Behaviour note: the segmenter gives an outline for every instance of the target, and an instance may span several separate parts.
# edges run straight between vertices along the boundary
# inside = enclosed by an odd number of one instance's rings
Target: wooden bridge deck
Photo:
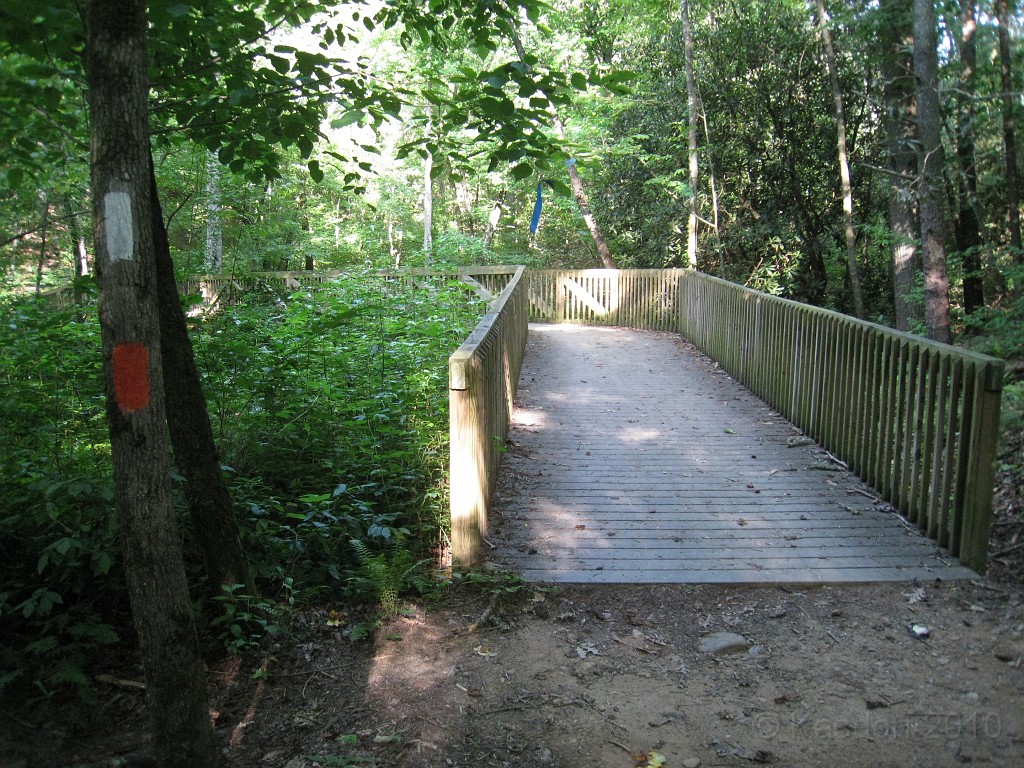
[[[978,578],[892,512],[873,502],[876,494],[814,444],[808,444],[792,426],[677,334],[568,325],[531,325],[509,449],[504,458],[489,541],[492,559],[532,581],[606,583],[838,583]]]

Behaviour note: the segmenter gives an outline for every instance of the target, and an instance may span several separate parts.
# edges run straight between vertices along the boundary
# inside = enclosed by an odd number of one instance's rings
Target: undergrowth
[[[484,305],[461,284],[432,279],[418,285],[366,275],[346,278],[318,289],[286,294],[265,290],[192,321],[193,340],[221,456],[261,596],[230,587],[211,605],[196,607],[202,633],[219,647],[242,653],[257,648],[267,635],[281,631],[293,609],[322,597],[357,599],[393,611],[399,594],[428,588],[430,563],[445,527],[448,411],[446,359],[479,320]],[[0,308],[0,426],[0,637],[0,697],[29,703],[71,693],[88,702],[95,666],[107,647],[132,639],[114,512],[96,302],[64,310],[34,299],[21,299]],[[189,574],[198,583],[201,562],[188,528],[180,482],[174,474]]]

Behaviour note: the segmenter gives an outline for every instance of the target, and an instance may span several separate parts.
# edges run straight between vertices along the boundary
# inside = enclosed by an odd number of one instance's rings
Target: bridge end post
[[[999,435],[999,424],[1003,376],[1005,368],[1003,361],[993,361],[984,371],[977,418],[977,430],[971,439],[969,472],[971,478],[966,507],[967,517],[965,521],[960,556],[960,561],[982,575],[987,570],[987,553],[990,535],[996,454]]]
[[[450,410],[450,501],[452,564],[454,569],[468,569],[480,564],[482,540],[487,526],[487,480],[484,471],[486,463],[479,453],[484,425],[480,423],[479,391],[480,387],[480,362],[477,356],[455,354],[450,360],[449,406]]]

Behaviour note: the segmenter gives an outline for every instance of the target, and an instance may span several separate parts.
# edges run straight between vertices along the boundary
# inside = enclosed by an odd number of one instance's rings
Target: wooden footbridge
[[[452,274],[490,301],[489,311],[450,360],[452,554],[456,566],[472,566],[488,557],[537,581],[649,583],[845,582],[971,578],[985,570],[1003,363],[998,360],[738,286],[691,270],[529,271],[521,267],[473,267]],[[219,301],[232,292],[231,277],[207,276],[190,280],[183,289]],[[292,287],[331,280],[340,273],[264,274],[270,284]],[[427,270],[402,270],[397,279],[419,280]]]
[[[998,361],[819,309],[757,293],[689,270],[531,272],[484,268],[461,274],[463,280],[495,296],[490,311],[450,361],[453,556],[459,565],[477,564],[486,555],[536,581],[635,583],[859,582],[972,578],[985,569],[1002,364]]]

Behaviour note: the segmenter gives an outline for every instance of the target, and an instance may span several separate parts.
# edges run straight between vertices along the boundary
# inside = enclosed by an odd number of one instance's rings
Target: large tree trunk
[[[1004,143],[1007,217],[1011,245],[1016,249],[1016,258],[1020,263],[1024,263],[1024,253],[1021,249],[1022,243],[1020,217],[1020,205],[1017,166],[1015,130],[1015,106],[1016,96],[1014,92],[1012,69],[1012,51],[1009,32],[1010,14],[1010,0],[995,0],[994,4],[999,23],[998,35],[1001,78],[1003,129]]]
[[[884,101],[887,107],[883,113],[887,147],[887,158],[891,179],[889,191],[889,223],[894,241],[891,260],[894,297],[895,328],[910,332],[921,319],[920,307],[911,300],[916,277],[920,272],[920,253],[916,243],[918,223],[914,185],[917,172],[917,159],[914,151],[916,112],[911,48],[912,38],[912,0],[883,0],[880,4],[883,58]]]
[[[974,107],[976,54],[976,9],[974,0],[964,0],[961,5],[960,20],[960,55],[962,71],[957,99],[958,106],[956,154],[960,168],[959,179],[959,204],[955,224],[955,236],[957,248],[962,254],[964,271],[963,284],[964,311],[968,316],[984,306],[984,293],[980,254],[982,242],[980,226],[975,207],[977,196],[977,177],[974,126],[975,114]]]
[[[87,5],[87,66],[92,137],[92,179],[97,267],[101,290],[100,314],[114,478],[115,500],[132,611],[140,642],[158,764],[166,768],[206,768],[218,765],[219,757],[208,711],[205,676],[196,635],[172,501],[165,424],[150,190],[146,16],[143,0],[90,0]]]
[[[944,157],[941,139],[941,117],[938,93],[938,71],[935,10],[931,0],[914,0],[913,28],[914,36],[913,50],[916,91],[919,158],[918,164],[921,181],[919,209],[924,268],[925,322],[928,337],[943,342],[950,342],[950,311],[945,236],[946,223],[944,205]]]
[[[684,48],[684,63],[687,86],[688,108],[688,152],[690,183],[690,210],[688,218],[688,265],[692,270],[698,267],[697,254],[698,215],[697,188],[699,176],[697,145],[697,92],[693,62],[693,39],[690,21],[688,0],[681,0],[681,14]]]
[[[247,594],[255,594],[255,586],[249,570],[231,500],[224,478],[192,345],[178,291],[166,228],[163,220],[154,170],[151,165],[149,178],[157,282],[164,390],[167,408],[167,421],[177,469],[185,480],[185,492],[193,531],[201,553],[210,589],[215,596],[221,594],[222,585],[244,585]]]
[[[864,300],[857,257],[856,241],[853,216],[854,208],[851,177],[847,150],[846,123],[843,97],[837,70],[836,57],[823,0],[817,0],[818,23],[825,49],[827,66],[834,104],[837,129],[837,144],[843,202],[843,215],[848,275],[854,298],[856,316],[862,320],[865,316]]]

